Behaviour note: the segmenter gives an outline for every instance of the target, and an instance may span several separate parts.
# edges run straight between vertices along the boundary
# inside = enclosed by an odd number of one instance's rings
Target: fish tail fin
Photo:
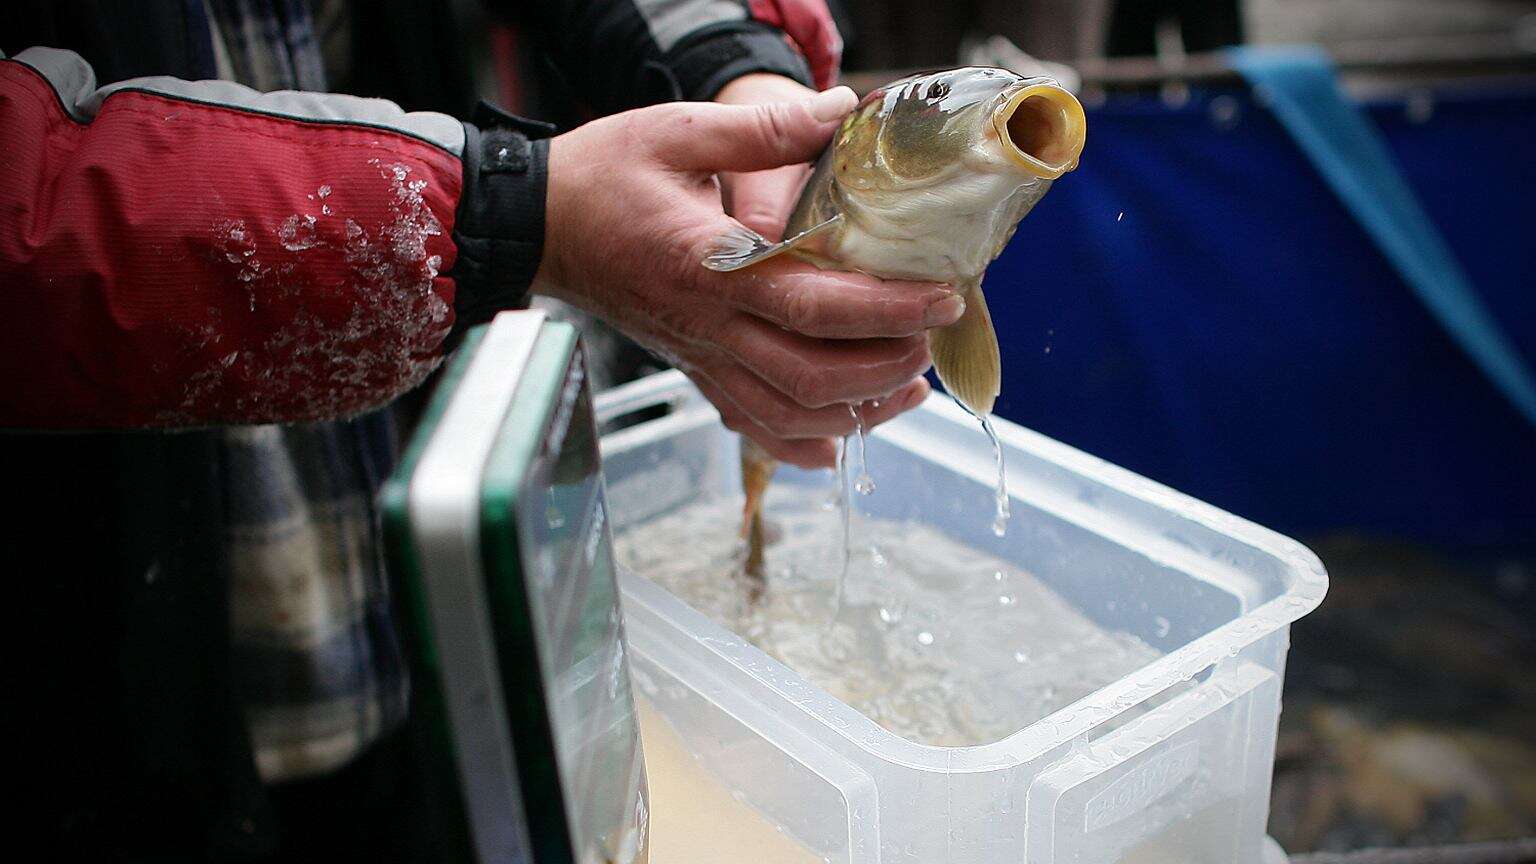
[[[768,484],[777,467],[777,462],[764,449],[748,438],[740,436],[741,451],[740,455],[744,501],[741,535],[747,544],[747,555],[744,568],[747,575],[760,578],[764,571],[764,548],[766,540],[762,510]]]
[[[1000,390],[1000,353],[993,325],[978,281],[967,286],[964,291],[965,311],[960,319],[951,325],[929,331],[930,347],[936,372],[948,393],[970,411],[980,416],[990,414]]]
[[[778,243],[771,243],[755,231],[738,224],[733,226],[715,238],[712,249],[703,261],[704,266],[712,270],[723,272],[739,270],[788,251],[800,248],[810,251],[820,246],[816,241],[823,239],[832,231],[842,224],[843,216],[837,215],[831,219]]]
[[[760,509],[753,513],[749,519],[749,528],[746,539],[747,551],[743,566],[744,575],[753,579],[762,580],[765,576],[765,553],[766,537],[762,513]]]

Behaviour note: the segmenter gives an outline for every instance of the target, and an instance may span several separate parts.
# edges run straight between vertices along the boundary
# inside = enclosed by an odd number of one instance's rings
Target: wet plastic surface
[[[1162,653],[1159,658],[993,743],[955,748],[919,744],[888,731],[640,575],[620,574],[635,685],[677,731],[688,748],[737,797],[826,861],[849,864],[1047,862],[1165,862],[1225,864],[1265,861],[1264,830],[1289,624],[1320,603],[1328,581],[1315,555],[1287,539],[1012,424],[999,423],[1014,514],[1005,538],[992,533],[993,456],[974,420],[943,396],[934,396],[926,405],[872,432],[868,458],[879,490],[859,503],[871,515],[931,525],[954,540],[1025,568],[1101,627],[1134,634]],[[603,451],[615,532],[623,532],[703,499],[738,496],[736,440],[681,375],[667,373],[612,392],[597,400],[600,420],[665,403],[671,413],[603,436]],[[775,482],[825,486],[827,475],[783,469]]]

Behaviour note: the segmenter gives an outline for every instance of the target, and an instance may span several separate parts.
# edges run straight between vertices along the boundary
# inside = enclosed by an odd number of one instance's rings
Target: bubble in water
[[[332,192],[332,187],[328,185],[321,185],[317,191],[318,197],[322,199],[327,198]]]
[[[994,570],[993,575],[993,579],[997,582],[1002,582],[1005,578],[1005,573],[1001,570]]]
[[[1015,605],[1017,602],[1017,596],[1010,594],[1003,594],[998,597],[999,605],[1007,607]]]
[[[1024,651],[1015,651],[1013,655],[1015,662],[1022,664],[1028,662],[1029,658],[1028,654]]]
[[[884,568],[888,562],[877,545],[870,545],[870,559],[873,566],[877,568]]]
[[[1167,636],[1171,629],[1171,622],[1166,618],[1160,615],[1155,617],[1154,622],[1156,626],[1156,636],[1160,638]]]
[[[918,632],[916,639],[921,645],[928,646],[932,645],[934,641],[934,637],[932,633],[927,631]]]
[[[892,605],[879,607],[878,615],[881,621],[889,625],[894,625],[900,622],[904,614],[904,610],[900,604],[890,604]]]

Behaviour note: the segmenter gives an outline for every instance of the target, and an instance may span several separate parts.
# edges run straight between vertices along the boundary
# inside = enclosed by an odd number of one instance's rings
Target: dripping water
[[[866,432],[859,409],[854,404],[850,403],[848,409],[851,417],[854,421],[857,436],[859,461],[859,473],[854,482],[854,489],[863,495],[869,495],[876,489],[875,484],[868,470]]]
[[[828,623],[829,630],[837,621],[843,605],[844,592],[852,554],[851,543],[851,519],[852,503],[848,494],[849,478],[848,456],[849,436],[842,436],[836,444],[835,473],[836,488],[834,498],[840,513],[842,533],[841,552],[841,563],[836,584],[831,617]]]
[[[1008,522],[1010,518],[1010,501],[1006,483],[1006,476],[1004,458],[1000,440],[989,416],[978,417],[992,445],[997,475],[995,494],[995,509],[992,530],[997,537],[1005,536]]]

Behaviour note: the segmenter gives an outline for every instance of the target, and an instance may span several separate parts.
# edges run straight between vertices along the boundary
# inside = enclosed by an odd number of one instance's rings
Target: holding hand
[[[802,163],[748,173],[726,172],[719,175],[725,212],[770,241],[776,242],[782,239],[782,231],[811,171],[810,164]],[[721,90],[714,100],[722,104],[749,105],[802,102],[815,97],[818,92],[794,80],[780,75],[764,73],[751,73],[734,79]]]
[[[957,320],[963,301],[946,285],[881,280],[861,274],[825,271],[785,256],[746,271],[722,274],[701,266],[715,239],[736,223],[725,211],[716,174],[723,174],[737,212],[758,232],[778,234],[804,172],[856,101],[852,91],[838,87],[802,101],[747,105],[677,103],[636,110],[594,121],[552,140],[549,153],[545,251],[533,288],[599,315],[683,370],[718,408],[727,426],[754,439],[779,460],[810,467],[832,464],[832,436],[847,434],[855,427],[846,404],[878,400],[861,411],[865,424],[872,426],[919,404],[929,391],[922,375],[930,364],[925,330]]]

